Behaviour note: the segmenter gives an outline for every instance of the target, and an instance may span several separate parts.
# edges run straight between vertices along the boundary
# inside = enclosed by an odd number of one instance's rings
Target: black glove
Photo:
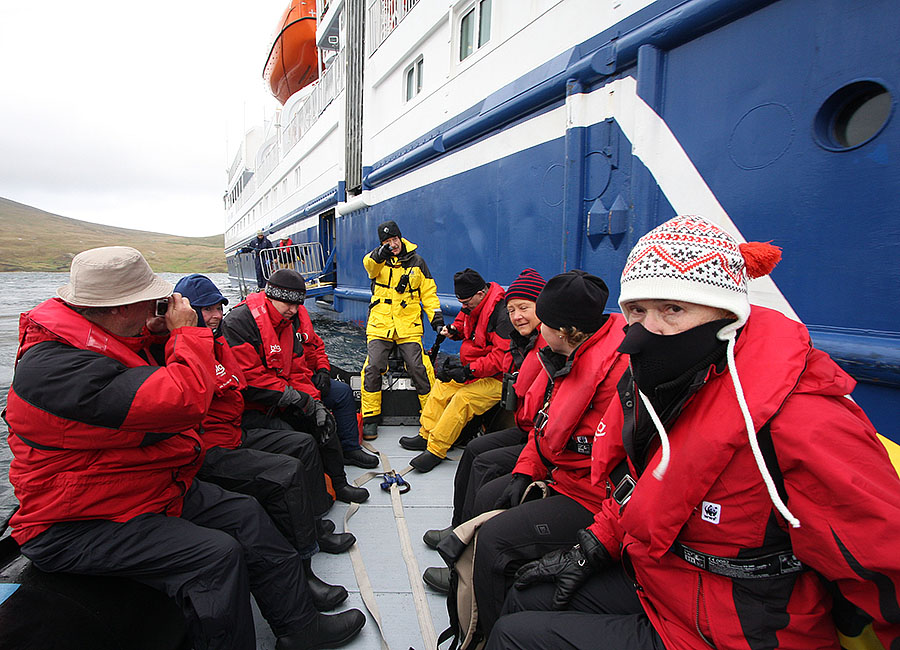
[[[460,340],[464,337],[462,335],[456,328],[453,324],[446,327],[448,331],[447,338],[450,338],[452,340]]]
[[[464,383],[473,377],[473,374],[471,370],[468,366],[454,366],[449,368],[446,373],[450,380],[459,383]]]
[[[312,382],[320,393],[322,398],[327,397],[331,386],[331,378],[329,370],[323,368],[316,370],[312,378]]]
[[[434,332],[439,332],[444,325],[444,320],[441,312],[436,312],[430,322],[432,328]]]
[[[444,359],[443,363],[440,367],[435,369],[435,374],[436,378],[443,382],[456,381],[460,383],[464,382],[472,376],[471,370],[466,366],[462,366],[457,356],[451,356]]]
[[[553,609],[559,610],[565,608],[575,593],[593,573],[598,571],[611,562],[608,552],[592,533],[584,528],[577,532],[578,544],[568,549],[559,549],[549,552],[540,559],[524,565],[516,573],[514,585],[517,589],[523,589],[534,582],[556,582],[556,587],[552,604]]]
[[[314,400],[314,410],[317,435],[319,435],[319,442],[322,444],[326,443],[336,431],[336,421],[334,417],[321,401]]]
[[[285,409],[295,409],[302,417],[311,417],[315,412],[315,406],[313,398],[308,394],[297,390],[290,386],[286,386],[278,403],[278,407]]]
[[[370,255],[373,260],[378,263],[382,263],[389,259],[391,255],[391,249],[389,244],[385,243],[380,246],[372,251]]]
[[[520,504],[527,488],[533,481],[532,477],[521,473],[514,473],[511,480],[494,504],[494,509],[504,509],[513,507]]]

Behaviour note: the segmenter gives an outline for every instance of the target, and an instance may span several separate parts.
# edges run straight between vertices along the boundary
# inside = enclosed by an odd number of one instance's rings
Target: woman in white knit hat
[[[768,274],[780,258],[780,250],[768,244],[741,244],[703,217],[681,216],[666,222],[640,239],[630,254],[621,278],[620,305],[629,324],[620,350],[630,354],[630,368],[596,432],[593,448],[593,481],[609,482],[611,495],[591,526],[577,533],[578,547],[554,553],[521,568],[487,648],[560,647],[562,638],[573,647],[686,650],[697,648],[839,648],[835,613],[853,611],[861,628],[871,620],[869,635],[885,648],[900,648],[900,480],[870,422],[848,395],[856,383],[825,354],[813,348],[806,328],[776,311],[749,305],[747,279]],[[567,613],[522,611],[568,609]]]

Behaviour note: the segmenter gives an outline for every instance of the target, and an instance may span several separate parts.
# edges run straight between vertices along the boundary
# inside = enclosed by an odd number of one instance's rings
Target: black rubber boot
[[[317,540],[320,551],[331,554],[337,554],[345,552],[355,543],[356,539],[351,533],[342,533],[326,532],[325,527],[321,520],[316,521]],[[332,531],[334,530],[332,525]]]
[[[310,594],[313,601],[314,606],[317,611],[329,611],[333,609],[347,598],[348,594],[347,590],[343,586],[337,585],[331,585],[323,581],[317,576],[313,572],[310,559],[304,559],[303,562]]]
[[[423,536],[423,540],[426,545],[433,549],[437,549],[440,542],[451,534],[453,530],[453,526],[451,525],[442,529],[429,529]]]
[[[363,418],[363,440],[376,440],[378,436],[378,429],[380,422],[380,415],[378,416],[372,416]]]
[[[313,623],[296,633],[280,637],[276,640],[276,650],[314,650],[322,648],[334,648],[344,645],[356,636],[365,624],[366,620],[365,615],[357,609],[352,609],[333,615],[319,614]]]
[[[342,486],[335,486],[335,493],[337,500],[347,503],[355,502],[356,503],[361,503],[367,500],[370,496],[368,490],[364,488],[352,486],[345,482]]]
[[[413,451],[424,451],[427,447],[427,440],[418,434],[413,436],[408,436],[400,437],[399,444],[405,449]]]
[[[415,469],[423,473],[429,472],[437,466],[443,459],[436,455],[426,450],[410,461],[410,465]]]
[[[446,567],[428,567],[423,574],[423,580],[425,583],[441,593],[449,593],[450,589],[450,569]]]
[[[343,451],[344,465],[354,465],[366,469],[376,468],[380,462],[378,457],[365,451],[363,448],[346,451],[348,450]]]

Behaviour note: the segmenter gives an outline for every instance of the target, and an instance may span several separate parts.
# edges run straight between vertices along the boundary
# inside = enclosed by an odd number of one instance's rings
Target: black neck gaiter
[[[633,377],[638,387],[645,395],[651,396],[657,387],[680,377],[708,359],[713,360],[720,357],[726,343],[716,337],[717,332],[734,319],[721,319],[700,325],[680,333],[672,335],[662,335],[651,333],[638,322],[627,327],[625,337],[618,349],[622,353],[629,354]]]

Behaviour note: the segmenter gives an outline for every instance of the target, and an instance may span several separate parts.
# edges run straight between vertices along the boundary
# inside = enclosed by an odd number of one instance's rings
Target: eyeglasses
[[[477,295],[484,292],[480,290],[468,298],[459,300],[462,306],[464,307],[468,307],[471,302],[475,299]]]

